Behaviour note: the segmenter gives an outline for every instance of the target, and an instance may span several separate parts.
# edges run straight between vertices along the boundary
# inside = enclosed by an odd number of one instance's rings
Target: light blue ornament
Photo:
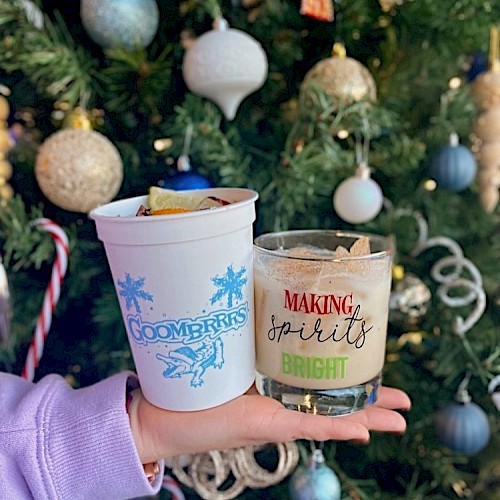
[[[81,0],[80,13],[83,26],[90,37],[98,44],[105,48],[124,47],[128,49],[133,49],[137,47],[145,47],[149,45],[157,32],[159,21],[159,12],[156,0]]]
[[[430,177],[436,181],[438,187],[448,190],[456,192],[462,191],[471,184],[475,177],[477,168],[476,161],[471,151],[464,146],[458,143],[458,136],[455,134],[450,134],[450,144],[441,148],[432,156],[429,173]]]
[[[472,402],[470,396],[465,388],[461,388],[457,393],[454,402],[448,404],[437,413],[435,417],[435,428],[437,437],[444,445],[454,452],[466,455],[474,455],[478,453],[487,446],[490,438],[490,428],[488,418],[483,409],[476,404]]]
[[[341,485],[339,480],[335,473],[325,463],[324,455],[320,449],[315,449],[312,454],[310,463],[306,466],[298,466],[290,478],[289,486],[290,498],[293,500],[340,500],[341,496]]]

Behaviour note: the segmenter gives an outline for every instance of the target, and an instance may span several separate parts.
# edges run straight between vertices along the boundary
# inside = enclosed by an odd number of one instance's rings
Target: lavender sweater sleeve
[[[89,387],[76,390],[70,387],[64,379],[57,375],[49,375],[34,385],[14,375],[0,373],[0,498],[21,500],[33,498],[37,500],[122,499],[153,495],[161,488],[161,474],[152,486],[148,483],[135,447],[125,407],[126,388],[127,378],[137,379],[131,372],[122,372]]]

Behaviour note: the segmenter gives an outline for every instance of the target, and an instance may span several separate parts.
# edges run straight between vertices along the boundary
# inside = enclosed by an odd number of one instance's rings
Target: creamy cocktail
[[[254,263],[256,325],[257,387],[261,393],[274,397],[289,407],[303,411],[336,415],[355,411],[375,401],[384,362],[389,298],[391,281],[392,247],[388,238],[372,235],[313,230],[309,231],[292,231],[262,235],[255,240]]]

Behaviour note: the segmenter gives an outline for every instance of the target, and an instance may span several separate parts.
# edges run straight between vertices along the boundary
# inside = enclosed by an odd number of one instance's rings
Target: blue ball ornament
[[[151,43],[157,31],[159,23],[159,12],[156,0],[81,0],[80,13],[82,23],[88,35],[98,44],[105,48],[113,48],[122,46],[128,49],[133,49],[137,47],[146,47]]]
[[[337,476],[324,462],[324,458],[321,450],[314,450],[311,462],[308,466],[299,465],[292,475],[289,482],[289,492],[291,500],[340,500],[342,491],[340,482]]]
[[[213,187],[211,181],[202,175],[197,173],[192,170],[189,156],[186,154],[181,154],[177,163],[177,172],[173,175],[164,179],[159,183],[160,187],[179,191],[197,189],[204,189]]]
[[[202,175],[191,171],[184,172],[176,172],[173,176],[165,178],[159,183],[161,187],[179,191],[197,189],[204,189],[213,187],[211,181]]]
[[[450,137],[450,144],[441,148],[432,156],[429,173],[430,177],[436,181],[438,187],[455,192],[462,191],[471,184],[475,177],[477,169],[476,161],[473,155],[469,149],[462,145],[458,144],[458,138],[454,133]]]
[[[488,444],[490,437],[490,428],[487,416],[483,409],[473,402],[467,401],[464,402],[456,401],[445,405],[435,416],[435,428],[437,437],[446,447],[455,452],[465,455],[474,455],[480,452]]]

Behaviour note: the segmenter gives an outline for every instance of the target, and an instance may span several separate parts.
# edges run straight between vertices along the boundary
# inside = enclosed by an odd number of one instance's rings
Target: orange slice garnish
[[[159,209],[151,211],[152,215],[161,215],[176,214],[189,212],[193,211],[185,208],[162,208],[164,209]]]

